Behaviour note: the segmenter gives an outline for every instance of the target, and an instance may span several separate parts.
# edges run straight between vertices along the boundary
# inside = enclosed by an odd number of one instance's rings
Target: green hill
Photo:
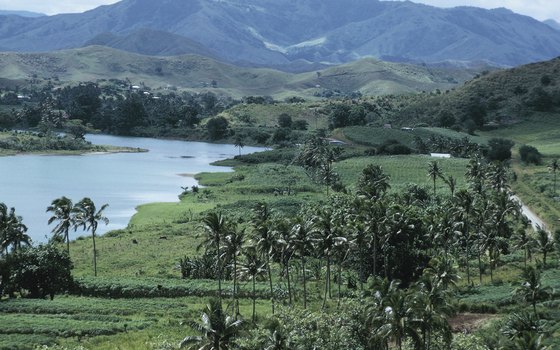
[[[474,75],[472,71],[448,69],[435,69],[427,67],[384,62],[368,59],[315,72],[295,74],[270,69],[237,67],[208,58],[192,55],[161,57],[145,56],[99,46],[92,46],[80,49],[65,50],[48,53],[0,53],[0,75],[5,79],[14,80],[25,79],[36,82],[43,80],[59,81],[63,83],[107,79],[127,79],[133,84],[144,84],[153,88],[164,88],[175,87],[179,89],[196,91],[208,89],[235,97],[251,95],[269,95],[279,98],[296,95],[305,97],[322,96],[329,93],[346,93],[358,91],[364,94],[389,94],[450,89]]]

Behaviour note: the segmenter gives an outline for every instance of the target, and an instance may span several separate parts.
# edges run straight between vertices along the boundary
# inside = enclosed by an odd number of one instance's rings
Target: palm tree
[[[437,161],[432,161],[429,163],[428,170],[428,176],[432,179],[433,183],[433,187],[434,199],[436,195],[436,182],[437,178],[439,178],[443,177],[443,174],[441,170]]]
[[[451,197],[453,197],[456,189],[457,184],[457,180],[451,175],[450,175],[446,177],[443,177],[444,182],[448,185],[449,189],[450,189]]]
[[[272,313],[273,315],[275,312],[274,294],[271,269],[271,256],[273,253],[273,249],[275,242],[275,238],[273,234],[271,219],[271,213],[267,204],[263,202],[259,202],[254,210],[255,216],[254,222],[255,236],[255,246],[258,252],[264,258],[268,275]]]
[[[330,287],[331,281],[331,259],[335,244],[339,238],[337,235],[337,224],[332,207],[320,208],[312,220],[312,233],[314,236],[314,245],[318,251],[326,260],[326,267],[325,286],[324,297],[322,307],[326,306],[327,293],[331,297],[331,291]]]
[[[522,276],[523,284],[514,290],[515,295],[516,295],[528,303],[532,305],[534,315],[537,317],[536,304],[539,301],[549,298],[552,294],[552,290],[550,287],[546,287],[542,286],[541,281],[541,277],[540,273],[537,269],[532,266],[529,266],[523,270]]]
[[[236,320],[232,317],[226,315],[223,310],[220,299],[211,299],[203,311],[201,318],[202,323],[194,323],[190,326],[201,334],[201,336],[188,336],[183,339],[180,344],[181,348],[195,349],[200,350],[226,350],[230,349],[230,344],[238,334],[243,320]]]
[[[301,217],[297,217],[294,226],[292,227],[292,231],[290,239],[290,245],[291,247],[301,260],[303,280],[304,296],[304,310],[307,306],[306,272],[306,256],[308,255],[312,248],[311,222]]]
[[[513,340],[522,337],[526,333],[540,334],[545,332],[545,323],[537,316],[535,314],[524,311],[516,312],[510,315],[501,330],[501,331],[508,339]]]
[[[2,241],[0,241],[0,251],[4,250],[7,254],[9,246],[12,246],[12,252],[16,252],[23,246],[21,245],[30,246],[32,241],[30,236],[26,234],[27,230],[27,226],[23,224],[21,216],[16,215],[15,208],[12,207],[7,215],[3,218],[3,228]],[[4,216],[4,210],[2,207],[1,211]]]
[[[487,177],[489,181],[490,187],[497,191],[507,192],[509,189],[508,181],[509,175],[505,163],[493,163],[488,167]]]
[[[415,306],[417,310],[420,321],[420,327],[423,345],[423,349],[428,350],[432,349],[432,340],[434,332],[441,332],[444,340],[449,344],[452,337],[451,328],[448,323],[447,318],[453,313],[453,308],[449,302],[450,298],[450,294],[443,284],[441,279],[437,277],[424,276],[421,281],[416,284],[416,288],[417,292],[413,295]]]
[[[520,206],[517,202],[513,201],[510,194],[502,190],[493,193],[491,207],[491,217],[492,227],[484,231],[483,247],[487,250],[490,258],[490,264],[491,280],[493,280],[493,269],[498,262],[502,251],[507,251],[509,245],[509,241],[513,233],[512,224],[512,218],[519,218]]]
[[[527,260],[531,258],[532,253],[532,249],[536,241],[528,233],[527,226],[528,228],[528,221],[524,221],[523,226],[517,229],[516,234],[514,238],[514,243],[515,241],[514,248],[517,249],[522,249],[524,256],[524,267],[527,267]]]
[[[244,230],[240,230],[233,224],[232,227],[224,238],[224,247],[222,257],[229,261],[233,261],[233,291],[232,296],[234,303],[234,314],[236,318],[239,313],[239,301],[237,296],[238,288],[237,278],[238,268],[238,256],[240,255],[242,247],[244,243]]]
[[[469,181],[470,187],[478,194],[482,194],[484,187],[484,181],[486,177],[486,166],[482,159],[478,156],[470,159],[469,163],[467,166],[467,171],[465,175]]]
[[[547,254],[554,251],[554,242],[551,237],[550,233],[543,228],[539,226],[537,226],[535,243],[537,248],[543,255],[543,265],[546,269]]]
[[[280,258],[280,261],[284,269],[284,271],[287,281],[288,292],[289,300],[289,304],[292,305],[292,291],[290,275],[290,263],[294,253],[293,248],[290,244],[290,238],[292,225],[290,221],[286,219],[282,219],[276,221],[274,225],[274,230],[273,234],[275,241],[274,247],[275,253],[274,255]]]
[[[0,203],[0,256],[4,255],[3,254],[7,255],[7,247],[4,247],[4,242],[6,239],[6,227],[8,219],[8,208],[4,203]]]
[[[470,263],[469,265],[471,244],[470,240],[471,236],[470,228],[471,224],[471,215],[474,210],[474,202],[475,198],[468,190],[462,190],[458,192],[454,198],[455,208],[455,216],[461,221],[462,225],[462,236],[464,241],[465,249],[465,262],[467,269],[467,283],[470,284]]]
[[[245,145],[243,139],[241,135],[237,135],[235,139],[235,141],[234,145],[239,151],[239,156],[241,156],[241,150]]]
[[[220,249],[221,247],[222,238],[229,234],[231,226],[222,213],[210,212],[203,218],[202,222],[205,235],[204,239],[198,248],[204,246],[207,252],[211,251],[215,252],[218,277],[218,294],[220,301],[222,296],[221,280],[222,278],[222,262]]]
[[[58,221],[58,224],[53,228],[52,233],[56,236],[62,237],[66,242],[68,255],[69,253],[69,231],[74,225],[73,204],[71,200],[64,196],[63,197],[53,200],[50,206],[47,207],[46,212],[52,212],[53,216],[47,221],[49,225],[55,221]]]
[[[362,174],[358,181],[357,188],[358,194],[363,196],[367,199],[377,200],[383,196],[390,188],[389,182],[390,178],[388,175],[384,174],[382,168],[378,165],[369,164],[367,167],[362,170]]]
[[[457,272],[454,266],[454,262],[453,258],[449,255],[442,255],[432,258],[430,261],[427,268],[423,272],[425,276],[433,281],[433,282],[438,284],[443,290],[447,290],[450,286],[455,287],[459,279]]]
[[[375,332],[377,335],[386,340],[393,340],[396,344],[398,349],[402,350],[403,341],[408,337],[421,349],[421,340],[416,330],[419,320],[415,314],[412,295],[401,289],[395,288],[382,300],[383,313],[379,316],[377,321],[380,325]]]
[[[560,162],[555,157],[548,165],[548,170],[553,173],[553,194],[556,195],[556,176],[557,172],[560,168]]]
[[[257,250],[254,246],[250,246],[245,249],[244,255],[245,257],[245,261],[242,265],[240,272],[242,278],[246,277],[250,277],[252,281],[252,298],[253,302],[252,315],[252,322],[255,322],[256,318],[256,279],[263,275],[266,271],[264,262],[260,260],[259,255]]]
[[[87,231],[91,230],[92,234],[93,250],[94,276],[97,277],[97,255],[95,235],[99,222],[103,222],[107,225],[109,223],[109,219],[104,216],[103,212],[108,206],[108,204],[103,204],[98,211],[93,201],[89,198],[85,197],[76,204],[73,209],[75,219],[74,220],[74,228],[80,227],[87,232]]]

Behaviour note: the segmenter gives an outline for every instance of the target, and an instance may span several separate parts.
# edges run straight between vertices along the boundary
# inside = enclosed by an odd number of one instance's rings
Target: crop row
[[[110,335],[125,331],[129,329],[143,329],[150,324],[144,321],[120,320],[117,322],[112,322],[105,320],[82,320],[65,317],[58,317],[54,315],[11,314],[0,314],[0,323],[2,326],[0,329],[0,334],[25,334],[30,335],[35,334],[65,337],[79,336],[77,337],[87,336]]]
[[[190,296],[203,297],[218,296],[218,290],[217,282],[209,280],[185,280],[161,279],[107,278],[82,278],[77,280],[73,293],[82,296],[112,298],[150,298],[173,297],[185,297]],[[261,283],[257,286],[256,295],[257,298],[267,298],[268,292],[265,283]],[[242,285],[238,295],[242,298],[248,298],[252,296],[252,292],[248,285]],[[227,296],[232,294],[232,283],[226,281],[223,285],[223,295]]]

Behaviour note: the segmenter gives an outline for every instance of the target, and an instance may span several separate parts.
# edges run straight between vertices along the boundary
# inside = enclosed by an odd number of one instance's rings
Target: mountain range
[[[0,16],[0,51],[36,52],[83,47],[91,44],[102,45],[147,55],[199,54],[239,65],[274,67],[301,67],[304,63],[323,64],[338,64],[369,57],[400,62],[430,63],[445,62],[465,63],[482,61],[498,66],[514,66],[530,62],[546,60],[560,55],[560,32],[549,25],[529,17],[516,14],[503,8],[491,10],[469,7],[444,9],[408,2],[364,0],[124,0],[115,4],[103,6],[80,14],[65,14],[33,18],[17,16]]]
[[[4,10],[0,10],[0,16],[5,16],[14,15],[24,17],[30,17],[32,18],[46,16],[45,14],[27,11],[16,11]]]

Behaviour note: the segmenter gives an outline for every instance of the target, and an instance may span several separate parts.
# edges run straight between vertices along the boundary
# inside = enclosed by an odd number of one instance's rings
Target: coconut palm
[[[453,309],[450,303],[450,293],[444,286],[442,279],[439,277],[424,276],[415,286],[416,292],[413,296],[416,310],[420,323],[420,327],[423,349],[428,350],[432,348],[433,333],[439,332],[449,347],[452,337],[451,328],[447,320],[452,313]]]
[[[548,298],[552,295],[552,290],[550,287],[546,287],[541,284],[541,275],[539,270],[532,266],[529,266],[523,270],[522,276],[523,284],[514,290],[515,295],[519,297],[532,306],[534,315],[537,316],[536,305],[537,302],[544,300]]]
[[[475,198],[468,190],[461,190],[454,196],[454,205],[455,217],[462,223],[461,228],[461,234],[464,245],[465,259],[465,263],[467,270],[467,282],[469,285],[471,280],[470,275],[470,266],[469,262],[470,258],[471,242],[471,215],[473,214],[475,203],[474,204]]]
[[[560,168],[560,161],[559,163],[558,159],[553,159],[548,165],[548,170],[553,173],[553,194],[556,195],[556,176],[557,172]]]
[[[222,252],[222,258],[228,261],[232,261],[233,275],[233,291],[232,296],[234,304],[234,312],[236,319],[239,312],[239,301],[237,296],[238,290],[237,276],[238,272],[238,257],[241,253],[242,247],[245,241],[245,232],[243,229],[239,229],[234,225],[232,225],[223,240],[224,246]]]
[[[271,213],[267,204],[263,202],[259,202],[254,210],[255,216],[253,223],[254,227],[254,236],[255,246],[258,252],[265,261],[266,268],[268,275],[272,313],[273,315],[275,312],[275,307],[273,285],[271,267],[271,257],[273,253],[273,249],[275,242],[275,238],[273,234],[273,226],[271,220]]]
[[[509,176],[505,163],[492,163],[488,168],[487,172],[487,176],[490,187],[497,191],[503,191],[507,192],[509,190],[509,186],[508,182]]]
[[[8,253],[7,248],[8,247],[4,245],[4,243],[7,237],[6,236],[6,228],[8,220],[9,214],[8,208],[4,203],[0,203],[0,256],[3,254],[7,255]]]
[[[201,323],[194,323],[190,326],[201,334],[201,336],[188,336],[183,339],[180,344],[181,348],[195,349],[200,350],[229,350],[232,342],[239,333],[242,320],[237,320],[225,314],[222,308],[220,299],[211,299],[205,308],[201,316]]]
[[[48,219],[48,225],[58,220],[58,224],[53,228],[52,233],[56,236],[60,237],[66,241],[68,255],[69,253],[69,231],[74,225],[73,204],[71,200],[64,196],[63,197],[53,200],[50,206],[47,207],[46,212],[52,212],[53,216]]]
[[[220,301],[222,296],[221,280],[222,278],[222,264],[221,253],[220,251],[223,237],[230,233],[231,225],[221,213],[214,212],[210,212],[203,218],[202,223],[205,235],[201,243],[197,248],[204,247],[207,252],[214,252],[216,258],[216,262],[218,277],[218,294]]]
[[[103,212],[108,206],[108,204],[103,204],[98,211],[93,201],[89,198],[85,197],[76,204],[73,209],[74,217],[74,227],[76,228],[80,227],[87,232],[87,231],[91,230],[92,234],[93,252],[94,276],[97,276],[97,254],[95,236],[99,221],[107,224],[109,223],[109,219],[105,217]]]
[[[30,246],[32,241],[30,236],[26,234],[27,230],[27,226],[23,224],[21,216],[16,215],[15,208],[12,207],[3,220],[3,228],[2,241],[0,241],[0,251],[4,250],[7,253],[10,246],[12,247],[12,252],[17,252],[23,245]],[[4,211],[2,208],[0,211]],[[4,213],[1,214],[4,216]]]
[[[543,254],[543,265],[546,269],[547,261],[547,254],[554,251],[554,242],[549,232],[540,226],[537,226],[536,235],[534,242],[538,251]]]
[[[303,278],[304,300],[304,310],[307,306],[307,297],[306,274],[306,258],[309,253],[312,249],[312,241],[313,243],[311,232],[312,226],[311,228],[312,222],[300,216],[296,218],[294,226],[292,228],[290,240],[290,246],[293,250],[295,254],[297,254],[301,261],[302,274]]]
[[[447,290],[450,286],[455,288],[459,278],[456,268],[454,266],[455,262],[451,256],[452,255],[442,255],[432,258],[430,261],[427,268],[424,271],[424,276],[432,280],[433,282],[438,284],[443,290]]]
[[[486,176],[486,166],[481,157],[474,157],[470,159],[470,160],[467,166],[467,171],[465,174],[469,182],[470,187],[478,194],[482,194],[484,187],[484,183]]]
[[[528,258],[530,259],[532,254],[532,250],[535,244],[534,238],[528,233],[529,221],[526,216],[522,216],[520,221],[521,221],[520,227],[516,230],[514,238],[514,249],[522,249],[524,254],[524,267],[526,267]]]
[[[450,190],[451,196],[452,197],[454,196],[457,185],[457,180],[451,175],[446,176],[448,177],[443,177],[443,181],[447,184]]]
[[[358,181],[357,190],[358,194],[363,196],[367,199],[377,200],[382,197],[390,188],[389,182],[390,178],[388,175],[384,174],[382,168],[378,165],[370,164],[363,169],[360,177]]]
[[[256,318],[256,280],[260,277],[266,272],[265,263],[260,259],[260,255],[257,250],[255,246],[250,246],[245,248],[244,254],[245,260],[241,267],[240,272],[240,277],[245,278],[250,277],[252,282],[252,299],[253,303],[252,308],[252,322],[255,322]]]
[[[539,317],[532,313],[523,311],[519,312],[516,312],[512,314],[507,318],[506,322],[502,328],[501,331],[508,339],[513,340],[521,337],[526,333],[541,334],[545,332],[545,323]]]
[[[326,306],[327,293],[332,298],[330,286],[331,282],[331,268],[332,256],[337,240],[339,240],[337,223],[333,208],[329,207],[325,207],[317,210],[316,214],[312,220],[312,233],[314,237],[313,240],[314,245],[317,250],[325,260],[326,264],[325,286],[324,297],[322,307]]]
[[[395,288],[384,298],[382,303],[383,309],[383,313],[379,316],[377,321],[380,322],[380,327],[376,329],[375,333],[379,336],[387,341],[391,340],[395,342],[399,350],[402,350],[403,341],[409,337],[417,347],[421,348],[421,339],[417,331],[417,326],[420,321],[418,317],[415,313],[414,302],[414,297],[408,292],[401,289]]]
[[[235,142],[234,145],[239,151],[239,156],[241,156],[241,150],[245,145],[244,140],[243,142],[243,137],[241,135],[237,135],[234,142]]]
[[[290,263],[294,253],[293,248],[290,244],[290,239],[292,224],[288,219],[275,220],[274,227],[273,236],[275,240],[274,247],[274,255],[278,257],[283,267],[287,282],[289,300],[289,304],[292,305],[292,291],[290,273]]]
[[[432,161],[429,163],[428,170],[428,176],[432,179],[433,183],[433,189],[434,199],[436,195],[436,182],[437,178],[442,178],[443,174],[441,170],[437,161]]]

